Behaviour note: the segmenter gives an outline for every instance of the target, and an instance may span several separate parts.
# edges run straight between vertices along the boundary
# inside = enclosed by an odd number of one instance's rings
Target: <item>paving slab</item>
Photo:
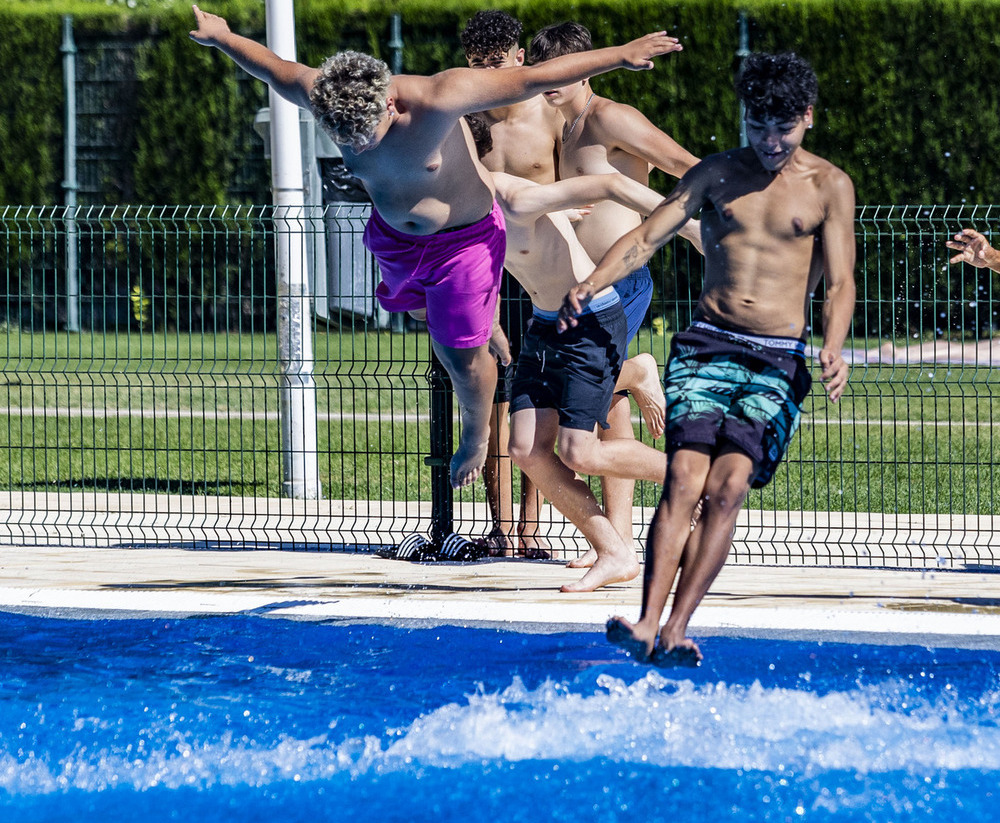
[[[382,558],[368,553],[293,551],[226,551],[173,548],[116,549],[110,548],[0,546],[0,609],[109,617],[143,614],[182,614],[252,613],[299,619],[450,623],[506,626],[551,632],[571,627],[599,631],[612,614],[637,617],[641,600],[641,578],[582,594],[563,594],[558,587],[582,574],[558,562],[495,559],[470,563],[416,563]],[[691,634],[868,639],[883,642],[1000,648],[1000,574],[987,572],[925,571],[749,565],[727,565],[692,619]]]

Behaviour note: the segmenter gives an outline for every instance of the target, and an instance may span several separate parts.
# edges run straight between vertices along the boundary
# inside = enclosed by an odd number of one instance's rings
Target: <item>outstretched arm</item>
[[[984,235],[972,229],[963,229],[955,235],[953,239],[946,242],[946,247],[955,250],[959,253],[951,257],[949,262],[953,264],[963,262],[979,268],[987,267],[994,271],[1000,271],[1000,251],[992,247]]]
[[[679,40],[658,31],[623,45],[565,55],[536,65],[496,69],[486,72],[477,69],[459,68],[446,70],[428,78],[434,83],[429,98],[439,110],[459,115],[509,105],[529,99],[545,91],[566,85],[620,68],[639,71],[654,68],[653,58],[682,49]]]
[[[843,358],[843,349],[855,308],[856,288],[854,273],[856,252],[854,228],[855,199],[853,185],[846,174],[840,173],[831,182],[831,200],[822,229],[822,240],[825,286],[825,296],[822,311],[824,337],[819,359],[822,370],[821,377],[830,402],[836,402],[842,394],[848,379],[849,369]]]
[[[680,178],[698,162],[698,158],[678,144],[674,139],[658,128],[638,110],[630,106],[608,101],[589,122],[595,120],[601,132],[601,142],[608,148],[616,148],[644,160],[649,164],[676,178]]]
[[[190,37],[200,44],[217,48],[231,58],[242,68],[256,78],[264,81],[283,97],[304,108],[310,108],[309,93],[319,72],[305,65],[282,59],[264,45],[231,32],[226,21],[221,17],[203,11],[195,4],[193,8],[197,28],[190,32]]]
[[[588,205],[601,200],[612,200],[645,216],[650,215],[664,200],[663,196],[646,186],[619,173],[610,173],[602,175],[587,175],[566,179],[543,185],[524,185],[526,181],[511,177],[503,188],[512,192],[506,196],[509,211],[517,218],[535,219],[542,214]],[[699,253],[704,254],[700,234],[700,221],[692,219],[687,222],[676,233],[691,242]],[[498,173],[494,179],[501,180]]]
[[[517,218],[535,219],[543,214],[588,205],[601,200],[613,200],[644,215],[649,215],[664,200],[663,196],[644,185],[618,173],[587,175],[562,180],[546,184],[535,184],[507,175],[494,175],[505,198],[509,210]]]
[[[707,176],[700,165],[682,179],[670,195],[656,208],[645,222],[623,236],[609,249],[590,276],[567,294],[556,325],[560,331],[577,324],[577,318],[593,297],[605,288],[620,280],[647,262],[655,251],[671,239],[691,217],[701,209]]]

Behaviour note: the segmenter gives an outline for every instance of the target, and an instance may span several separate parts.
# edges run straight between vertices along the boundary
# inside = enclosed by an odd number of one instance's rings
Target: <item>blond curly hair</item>
[[[391,79],[391,73],[386,63],[369,55],[353,51],[344,51],[330,57],[319,67],[320,74],[310,92],[310,100],[315,116],[334,142],[359,150],[369,143],[387,108],[387,92]]]

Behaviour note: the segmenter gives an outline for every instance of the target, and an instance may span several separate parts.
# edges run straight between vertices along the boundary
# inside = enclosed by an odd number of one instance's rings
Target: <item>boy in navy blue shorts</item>
[[[649,172],[654,167],[678,179],[699,160],[634,108],[595,93],[587,80],[546,91],[543,96],[548,104],[559,110],[565,119],[559,158],[559,177],[566,178],[616,171],[648,186]],[[634,438],[626,389],[632,394],[654,439],[663,435],[662,390],[658,379],[650,383],[643,380],[643,372],[660,372],[651,354],[634,352],[624,363],[609,418],[609,428],[601,430],[601,440]],[[593,210],[573,227],[581,243],[593,261],[600,260],[616,240],[642,222],[636,212],[610,200],[595,204]],[[593,48],[590,31],[578,22],[562,22],[542,28],[530,41],[529,61],[536,64],[568,54],[585,53]],[[650,306],[653,295],[653,284],[648,266],[642,264],[613,285],[622,303],[628,325],[627,345],[630,349]],[[603,500],[608,516],[627,542],[633,543],[633,480],[609,477],[602,479]],[[696,245],[700,242],[697,220],[693,220],[679,232]],[[574,567],[587,567],[597,558],[592,550],[569,564]]]

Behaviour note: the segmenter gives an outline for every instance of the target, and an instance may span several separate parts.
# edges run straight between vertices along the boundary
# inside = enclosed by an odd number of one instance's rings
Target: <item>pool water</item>
[[[249,616],[172,619],[75,620],[0,613],[0,820],[9,821],[354,821],[697,821],[993,820],[1000,809],[1000,652],[724,638],[704,638],[705,665],[665,672],[636,664],[596,633],[524,634],[480,628],[425,628],[313,623]]]

